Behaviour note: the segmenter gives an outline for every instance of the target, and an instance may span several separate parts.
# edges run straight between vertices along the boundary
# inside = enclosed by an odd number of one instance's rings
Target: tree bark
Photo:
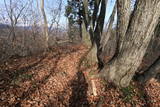
[[[88,58],[90,61],[88,61],[93,63],[91,64],[95,63],[91,61],[96,61],[95,62],[96,64],[97,60],[100,66],[101,61],[99,57],[98,57],[100,54],[100,42],[102,35],[104,23],[105,16],[106,10],[107,1],[109,0],[95,0],[94,4],[94,8],[93,13],[92,15],[89,15],[89,11],[90,11],[88,8],[89,4],[87,0],[83,0],[83,11],[81,12],[83,12],[82,16],[83,14],[84,25],[85,23],[86,30],[89,34],[91,42],[92,45],[90,50],[91,50],[88,54],[87,56],[92,56],[92,58]],[[92,59],[93,58],[95,59]]]
[[[118,53],[122,47],[122,43],[124,39],[128,26],[130,18],[131,11],[131,7],[130,4],[131,4],[130,2],[132,1],[128,0],[117,0],[117,34],[119,41],[118,39],[118,43],[117,47],[118,45],[117,50],[118,48],[117,53],[118,55]]]
[[[88,32],[86,31],[84,23],[82,23],[82,40],[83,44],[85,44],[88,48],[91,47],[92,43],[91,45],[91,40]]]
[[[142,82],[146,82],[152,78],[155,78],[158,74],[159,71],[160,73],[160,69],[157,67],[160,67],[160,60],[159,62],[160,58],[160,20],[155,30],[151,41],[149,45],[146,53],[138,70],[136,74],[135,79],[137,79],[141,82],[144,83]]]
[[[41,11],[43,18],[44,23],[43,28],[46,42],[46,48],[48,48],[48,41],[49,37],[48,30],[48,24],[46,14],[44,8],[44,0],[42,0],[40,1],[41,5]]]
[[[138,69],[137,74],[141,74],[147,70],[156,60],[160,55],[160,20],[159,18],[159,22],[154,32],[153,36],[149,45],[146,52],[141,64]]]
[[[117,36],[115,32],[116,32],[116,29],[113,28],[113,25],[116,13],[117,6],[116,3],[114,7],[111,15],[108,22],[109,23],[107,29],[106,33],[103,34],[100,42],[101,46],[100,47],[102,52],[100,53],[99,57],[100,59],[103,63],[104,64],[108,63],[113,57],[115,55],[117,44]]]
[[[160,57],[149,67],[150,68],[138,77],[138,81],[140,81],[142,83],[149,81],[151,78],[155,78],[157,75],[158,74],[160,73]]]
[[[128,27],[126,24],[125,28],[120,28],[124,31],[120,34],[120,43],[119,41],[120,50],[118,54],[114,60],[107,64],[105,66],[102,70],[102,74],[104,72],[106,76],[105,77],[107,80],[112,82],[116,85],[121,87],[125,87],[128,86],[138,68],[141,63],[151,39],[155,28],[158,22],[158,18],[160,17],[160,1],[158,0],[146,0],[148,1],[141,0],[137,0],[135,9],[129,21]],[[127,27],[127,31],[122,29],[126,29]],[[124,25],[120,26],[118,27],[124,27],[122,26]]]

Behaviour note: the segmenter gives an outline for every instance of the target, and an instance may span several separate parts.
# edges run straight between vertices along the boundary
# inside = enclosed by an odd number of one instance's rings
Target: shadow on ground
[[[89,105],[89,101],[88,103],[87,97],[88,85],[85,78],[84,74],[80,71],[76,73],[78,74],[76,75],[77,77],[75,80],[71,81],[72,93],[72,94],[69,100],[69,107],[88,107]]]
[[[54,58],[53,63],[52,61],[53,65],[52,67],[47,75],[43,76],[43,78],[35,80],[32,79],[32,77],[28,80],[26,80],[31,82],[31,84],[27,90],[23,90],[20,95],[16,96],[15,95],[16,99],[14,102],[10,103],[8,101],[10,98],[8,97],[9,99],[4,99],[4,101],[3,102],[0,97],[0,107],[2,105],[10,106],[13,106],[20,107],[24,100],[29,99],[30,99],[30,95],[32,95],[32,94],[46,83],[50,77],[55,76],[57,67],[59,65],[57,65],[59,61],[60,58],[67,56],[67,55],[77,51],[79,49],[73,48],[73,49],[64,45],[66,46],[62,46],[58,47],[59,51],[58,51],[54,49],[51,50],[57,53],[49,56],[45,55],[44,54],[42,58],[35,59],[34,63],[26,65],[27,66],[19,67],[19,68],[15,70],[5,69],[0,69],[1,70],[0,74],[1,76],[0,81],[2,80],[6,82],[2,83],[3,85],[0,86],[0,89],[3,89],[2,91],[0,90],[0,95],[5,92],[7,93],[8,89],[9,91],[11,86],[11,81],[18,79],[21,75],[28,73],[31,69],[41,69],[41,66],[38,66],[46,63],[44,63],[45,61],[43,60],[50,60]],[[13,90],[16,90],[17,87],[15,86],[13,86]],[[63,96],[63,92],[62,95],[60,96]],[[18,89],[20,87],[19,85]],[[57,93],[57,94],[61,95],[58,93]],[[63,104],[63,99],[62,102]],[[80,78],[79,76],[78,78]]]

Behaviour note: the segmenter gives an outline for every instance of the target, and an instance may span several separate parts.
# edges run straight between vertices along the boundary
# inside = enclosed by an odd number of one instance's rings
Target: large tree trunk
[[[143,83],[144,82],[146,82],[152,78],[156,78],[157,75],[160,74],[160,56],[149,68],[148,70],[147,70],[139,76],[138,75],[138,80]]]
[[[160,20],[155,30],[151,41],[149,45],[146,53],[142,61],[141,65],[140,65],[135,77],[135,79],[138,79],[140,83],[141,82],[146,82],[152,78],[156,78],[154,77],[158,76],[156,75],[160,73]]]
[[[41,11],[43,18],[44,23],[43,28],[46,42],[46,48],[48,48],[48,41],[49,37],[48,30],[48,24],[46,14],[44,8],[44,0],[39,1],[41,2]]]
[[[89,48],[90,46],[91,48],[92,43],[91,45],[91,40],[89,34],[86,30],[84,23],[82,23],[82,40],[83,44]]]
[[[118,44],[117,50],[118,48],[117,52],[118,50],[117,54],[118,54],[122,47],[122,43],[124,39],[128,26],[130,18],[131,9],[129,8],[131,8],[130,4],[131,0],[117,0],[117,18],[118,16],[117,21],[117,35],[119,39]]]
[[[103,33],[100,43],[101,52],[99,56],[100,59],[103,63],[104,64],[108,63],[113,57],[115,55],[117,44],[117,40],[116,29],[112,28],[114,27],[113,25],[116,13],[117,5],[115,4],[113,11],[109,19],[108,24],[107,31],[104,33]]]
[[[73,26],[72,22],[70,18],[68,18],[68,36],[70,41],[73,42],[73,35],[74,37],[73,32]]]
[[[102,69],[102,73],[104,72],[106,76],[105,77],[107,80],[112,82],[116,85],[121,87],[125,87],[128,86],[131,80],[138,68],[141,63],[151,39],[155,28],[158,22],[158,18],[160,17],[160,1],[158,0],[137,0],[135,9],[130,19],[128,26],[126,25],[124,29],[126,29],[126,31],[122,29],[123,31],[120,35],[119,33],[120,39],[119,43],[120,49],[117,56],[110,63],[105,65],[106,66]],[[121,27],[124,25],[120,26]]]
[[[151,66],[160,55],[160,20],[154,32],[153,36],[149,45],[146,53],[139,68],[137,72],[139,74],[141,74],[146,71],[149,67],[150,66]]]
[[[89,34],[91,42],[91,44],[90,53],[89,51],[87,57],[91,57],[89,58],[87,58],[89,63],[94,64],[98,62],[100,66],[101,62],[101,61],[99,57],[99,56],[101,52],[100,47],[100,42],[102,35],[103,28],[104,24],[105,15],[106,11],[106,7],[107,3],[108,0],[95,0],[94,4],[94,8],[93,13],[92,15],[89,15],[89,10],[88,8],[89,4],[87,0],[83,0],[83,8],[82,15],[83,13],[84,22],[86,30]]]

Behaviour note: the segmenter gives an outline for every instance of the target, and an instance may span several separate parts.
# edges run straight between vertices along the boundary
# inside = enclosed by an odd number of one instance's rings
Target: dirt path
[[[47,55],[39,56],[40,57],[23,58],[19,60],[16,59],[7,65],[5,72],[1,72],[1,75],[6,76],[0,80],[3,81],[1,88],[1,93],[0,95],[1,101],[0,105],[3,106],[21,106],[26,107],[26,106],[30,107],[32,106],[37,107],[41,107],[45,106],[47,107],[52,106],[50,107],[65,106],[74,106],[80,104],[88,105],[86,94],[86,87],[85,79],[83,75],[83,73],[78,73],[77,70],[77,66],[79,59],[86,49],[82,46],[77,45],[79,46],[71,46],[59,47],[59,49],[53,49],[52,52],[47,53]]]
[[[93,107],[97,105],[96,102],[99,98],[103,98],[105,102],[103,101],[104,107],[108,107],[121,104],[123,106],[133,106],[132,102],[128,102],[124,101],[125,96],[122,96],[122,92],[119,90],[109,85],[109,86],[101,88],[98,80],[96,86],[99,87],[97,91],[105,91],[105,93],[99,93],[99,97],[94,97],[88,94],[89,87],[86,79],[83,73],[77,70],[78,63],[83,54],[87,51],[85,47],[81,45],[66,45],[64,46],[60,46],[54,48],[49,52],[44,55],[35,56],[24,58],[14,58],[4,65],[1,65],[0,74],[0,107],[9,107],[7,106],[14,107],[89,107],[89,106]],[[143,106],[149,104],[144,100],[151,100],[149,101],[155,100],[152,105],[155,104],[154,107],[160,107],[160,97],[158,93],[160,89],[160,84],[154,81],[154,84],[148,85],[144,88],[147,94],[146,99],[140,98],[144,96],[136,97],[139,95],[137,94],[134,95],[137,96],[132,99],[135,105]],[[129,95],[130,93],[133,90],[129,90]]]

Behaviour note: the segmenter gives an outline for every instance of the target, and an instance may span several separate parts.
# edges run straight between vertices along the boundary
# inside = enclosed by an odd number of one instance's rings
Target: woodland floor
[[[11,58],[10,61],[4,64],[0,65],[0,107],[98,107],[99,104],[103,107],[135,107],[160,107],[160,82],[153,79],[148,83],[144,85],[141,85],[134,82],[128,87],[122,89],[118,89],[111,85],[105,85],[103,80],[98,79],[94,79],[97,89],[98,96],[94,97],[91,93],[92,90],[90,85],[88,83],[92,80],[89,80],[89,75],[92,75],[93,71],[96,71],[96,66],[90,66],[86,64],[79,71],[78,68],[79,62],[83,54],[88,50],[83,45],[73,44],[64,44],[52,48],[45,54],[40,54],[37,56],[25,57],[21,58],[15,57]]]

